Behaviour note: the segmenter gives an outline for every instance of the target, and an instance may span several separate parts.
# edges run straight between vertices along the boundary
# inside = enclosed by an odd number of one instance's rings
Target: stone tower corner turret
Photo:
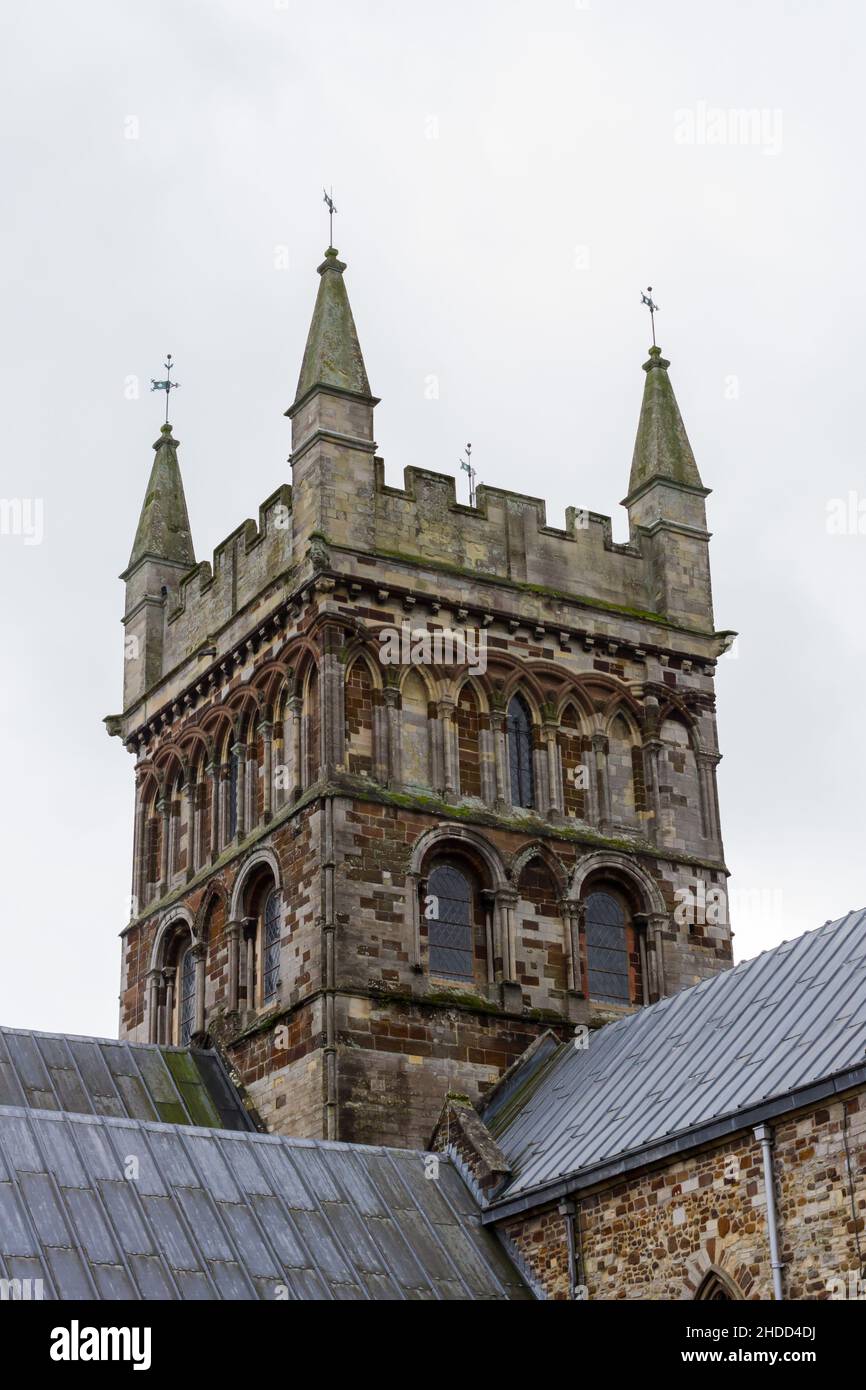
[[[644,367],[646,380],[627,496],[623,503],[628,509],[632,536],[640,536],[644,550],[649,549],[656,610],[674,622],[712,633],[714,627],[705,500],[711,493],[703,485],[668,373],[670,364],[654,346]]]
[[[176,591],[180,580],[196,563],[184,490],[177,456],[178,442],[173,436],[171,425],[166,423],[153,447],[156,453],[128,565],[121,577],[126,583],[124,658],[124,711],[135,704],[161,677],[166,606],[169,595]]]
[[[379,402],[371,391],[344,278],[346,267],[331,246],[318,270],[321,278],[294,402],[286,413],[292,421],[293,517],[293,553],[300,558],[308,548],[311,536],[323,536],[334,542],[373,546],[375,468],[374,409]]]

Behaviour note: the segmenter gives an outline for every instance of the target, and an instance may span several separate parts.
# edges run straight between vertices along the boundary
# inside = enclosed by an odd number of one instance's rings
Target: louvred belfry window
[[[606,892],[593,892],[586,898],[585,919],[589,977],[589,995],[592,1000],[622,1005],[630,1004],[629,962],[626,918],[624,910],[617,898]]]
[[[429,939],[429,964],[431,974],[464,980],[473,979],[473,891],[469,879],[454,865],[445,864],[434,867],[428,879],[426,902]]]
[[[513,805],[525,808],[533,808],[535,799],[534,793],[532,730],[531,714],[521,696],[515,696],[509,704],[507,718],[507,734],[511,787],[511,801]]]

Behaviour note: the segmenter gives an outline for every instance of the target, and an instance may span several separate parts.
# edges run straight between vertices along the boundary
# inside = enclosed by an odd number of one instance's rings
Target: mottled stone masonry
[[[708,1151],[684,1153],[668,1164],[638,1173],[591,1193],[574,1193],[576,1238],[581,1257],[577,1283],[585,1287],[589,1299],[675,1300],[695,1297],[710,1271],[721,1271],[733,1297],[768,1300],[773,1296],[761,1147],[750,1132]],[[807,1110],[775,1124],[773,1154],[785,1299],[824,1299],[833,1296],[833,1279],[859,1273],[866,1240],[866,1096],[862,1090],[841,1101]],[[550,1299],[569,1298],[567,1228],[558,1202],[505,1221],[502,1228]],[[846,1154],[844,1116],[847,1111],[850,1165]]]

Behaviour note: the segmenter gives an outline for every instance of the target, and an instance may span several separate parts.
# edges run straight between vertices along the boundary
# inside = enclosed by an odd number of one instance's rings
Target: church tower
[[[164,427],[127,571],[124,710],[105,721],[136,759],[132,918],[123,931],[120,1037],[140,1041],[211,1041],[221,1048],[264,1127],[285,1134],[407,1146],[427,1144],[447,1091],[479,1098],[543,1031],[593,1027],[714,974],[732,963],[716,784],[715,663],[726,645],[713,620],[704,489],[660,350],[650,352],[627,499],[631,539],[614,544],[609,517],[569,508],[564,530],[548,524],[542,500],[482,485],[473,508],[458,503],[453,476],[407,467],[402,488],[386,485],[374,435],[375,405],[337,250],[327,250],[293,404],[291,476],[207,560],[196,564],[174,436]]]

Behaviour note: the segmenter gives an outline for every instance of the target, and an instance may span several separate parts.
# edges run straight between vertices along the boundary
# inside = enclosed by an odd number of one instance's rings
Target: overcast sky
[[[289,422],[282,417],[294,391],[328,229],[321,185],[334,184],[340,249],[373,391],[382,397],[376,433],[392,484],[409,464],[452,473],[469,439],[482,482],[545,496],[554,526],[570,504],[612,514],[618,540],[650,335],[638,291],[654,285],[660,338],[709,499],[717,627],[742,633],[737,656],[719,667],[720,789],[739,960],[866,903],[863,840],[866,531],[862,394],[864,299],[862,130],[863,8],[853,0],[734,0],[722,7],[686,0],[436,0],[329,0],[153,0],[7,5],[0,61],[5,206],[2,235],[4,439],[0,497],[30,500],[31,535],[0,534],[3,617],[0,1021],[10,1026],[116,1034],[119,943],[131,872],[132,760],[100,722],[121,707],[123,586],[117,578],[128,558],[165,401],[146,390],[170,350],[182,388],[171,401],[197,555],[202,560],[288,476]],[[828,503],[854,495],[854,525],[829,535]]]

